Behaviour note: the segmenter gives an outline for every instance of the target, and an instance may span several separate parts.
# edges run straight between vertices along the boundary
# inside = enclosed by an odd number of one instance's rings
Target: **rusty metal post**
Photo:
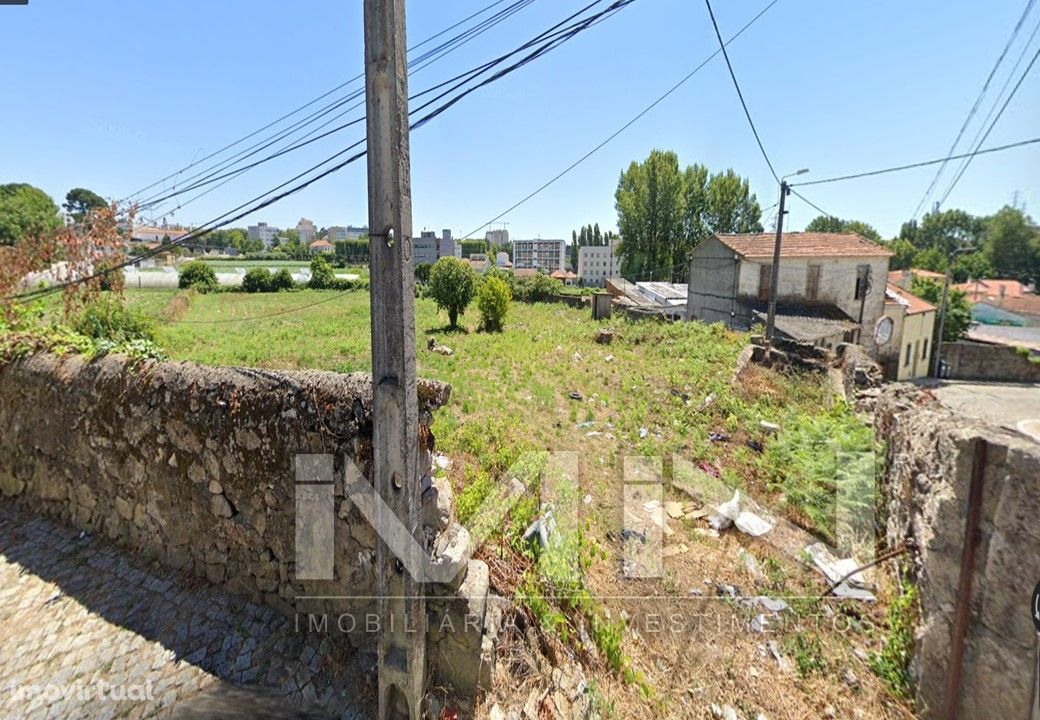
[[[951,636],[950,664],[943,717],[949,720],[957,718],[959,712],[965,643],[970,621],[972,589],[977,547],[981,538],[980,527],[988,444],[984,438],[976,438],[974,446],[971,481],[969,489],[966,522],[962,548],[962,558],[956,608]]]

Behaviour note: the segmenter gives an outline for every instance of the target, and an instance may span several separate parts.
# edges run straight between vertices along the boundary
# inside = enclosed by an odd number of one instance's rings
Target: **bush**
[[[285,290],[291,290],[295,289],[296,285],[288,268],[280,268],[271,278],[271,291],[274,292]]]
[[[428,284],[430,277],[430,273],[433,265],[429,263],[418,263],[415,267],[414,273],[416,282],[422,284]]]
[[[272,279],[271,275],[266,268],[261,267],[257,267],[249,270],[245,275],[242,282],[241,289],[246,292],[253,293],[272,292]]]
[[[509,286],[501,279],[497,277],[487,277],[480,285],[477,295],[477,304],[481,317],[481,327],[486,331],[502,331],[504,324],[504,320],[509,308],[511,297]]]
[[[101,296],[91,301],[75,316],[70,319],[70,323],[76,332],[96,340],[108,340],[118,343],[140,340],[156,341],[154,325],[146,316],[127,309],[119,298],[108,296]]]
[[[513,295],[516,299],[526,302],[548,301],[554,295],[562,294],[564,288],[563,283],[546,275],[540,273],[534,277],[517,279],[514,284]]]
[[[441,257],[431,268],[429,288],[430,295],[439,308],[448,311],[450,327],[457,328],[457,317],[463,313],[473,297],[476,280],[476,274],[467,262],[453,257]]]
[[[333,269],[324,256],[318,255],[312,259],[310,264],[311,276],[308,286],[311,289],[330,289],[334,287],[336,282],[336,277]]]
[[[218,284],[214,270],[210,265],[200,260],[195,260],[184,265],[181,270],[178,282],[179,288],[184,289],[192,288],[200,292],[209,292],[218,289]]]

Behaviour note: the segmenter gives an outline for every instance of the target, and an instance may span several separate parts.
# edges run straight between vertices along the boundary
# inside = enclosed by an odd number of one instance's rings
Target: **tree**
[[[913,262],[918,250],[914,245],[907,240],[901,238],[897,238],[888,244],[888,249],[892,251],[895,255],[890,259],[889,268],[895,270],[909,269],[913,266]]]
[[[71,189],[66,195],[65,200],[62,206],[78,223],[83,221],[91,211],[106,207],[108,203],[100,196],[88,189],[79,187]]]
[[[292,290],[295,289],[296,285],[288,268],[280,268],[271,278],[271,287],[272,291]]]
[[[511,299],[511,294],[508,284],[497,276],[490,276],[483,280],[477,293],[477,304],[481,317],[480,327],[484,330],[490,332],[499,332],[503,329],[505,317],[508,311]]]
[[[986,253],[982,252],[976,252],[959,256],[954,263],[951,269],[952,277],[955,282],[965,282],[971,280],[977,280],[993,276],[993,269]]]
[[[0,245],[14,245],[26,239],[35,238],[55,232],[64,225],[56,204],[45,192],[31,185],[20,183],[0,185]]]
[[[936,248],[944,257],[949,257],[956,251],[966,248],[976,248],[980,247],[984,224],[982,220],[962,210],[953,209],[925,214],[913,240],[916,246],[922,249]]]
[[[465,310],[473,298],[476,275],[469,263],[454,257],[442,257],[435,262],[430,273],[429,292],[439,309],[448,311],[450,328],[458,328],[457,319]]]
[[[854,233],[878,243],[882,241],[880,233],[866,222],[855,220],[845,220],[830,216],[820,215],[813,219],[804,229],[809,232]]]
[[[671,278],[673,267],[672,243],[682,236],[682,222],[684,182],[675,152],[653,150],[643,163],[633,162],[620,176],[615,196],[621,242],[618,251],[621,258],[621,272],[624,277],[634,280]]]
[[[419,263],[415,266],[414,273],[416,282],[423,284],[427,284],[429,281],[432,264],[428,263]]]
[[[262,293],[271,291],[271,274],[265,267],[254,267],[244,274],[241,289],[249,293]]]
[[[947,305],[943,328],[943,334],[942,341],[947,342],[954,342],[965,336],[972,322],[971,307],[964,292],[951,287],[947,299]],[[943,285],[933,279],[914,276],[911,281],[911,293],[932,304],[939,308],[942,301]],[[936,317],[934,333],[938,333],[938,317]]]
[[[208,263],[200,260],[190,261],[182,267],[178,281],[179,289],[193,289],[204,293],[217,289],[218,283],[214,270]]]
[[[763,228],[760,222],[761,209],[755,195],[750,192],[748,180],[739,176],[730,168],[723,173],[718,173],[709,177],[707,185],[707,223],[713,233],[742,233],[761,232]]]
[[[310,264],[311,276],[307,286],[311,289],[330,289],[335,285],[336,279],[334,270],[323,255],[319,254],[312,259]]]
[[[1006,206],[985,221],[984,245],[986,258],[991,266],[993,274],[1000,278],[1012,278],[1028,282],[1040,274],[1040,253],[1037,245],[1040,234],[1031,221],[1021,210]]]

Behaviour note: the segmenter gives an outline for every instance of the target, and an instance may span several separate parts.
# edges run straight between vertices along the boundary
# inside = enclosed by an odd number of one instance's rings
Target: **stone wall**
[[[1022,355],[1012,347],[965,341],[951,343],[942,343],[942,358],[947,365],[946,377],[953,379],[965,379],[1019,382],[1040,382],[1040,362],[1035,362]]]
[[[1027,717],[1034,667],[1035,632],[1029,613],[1030,595],[1040,576],[1040,446],[1024,437],[959,415],[930,400],[926,394],[905,384],[889,385],[878,395],[875,415],[879,439],[885,440],[888,450],[885,490],[888,543],[891,548],[908,541],[914,548],[913,576],[920,593],[922,616],[915,660],[920,718],[940,718],[948,680],[952,624],[956,605],[975,442],[980,437],[988,442],[981,520],[981,534],[976,556],[969,631],[966,637],[959,716],[966,720],[1002,717]]]
[[[266,603],[292,617],[327,616],[330,632],[342,632],[357,648],[374,649],[377,638],[368,621],[376,617],[376,532],[344,493],[344,469],[349,459],[367,479],[371,469],[371,379],[369,375],[206,367],[188,363],[148,362],[131,365],[122,357],[106,357],[95,362],[39,354],[0,366],[0,487],[5,498],[117,542],[173,568],[225,586],[228,590]],[[298,580],[296,570],[296,507],[303,497],[297,487],[296,459],[299,454],[328,454],[334,457],[334,580]],[[452,559],[460,570],[448,587],[432,588],[431,612],[457,614],[474,602],[482,614],[476,637],[428,635],[433,676],[443,680],[454,668],[436,665],[441,643],[457,656],[455,666],[471,669],[474,683],[484,636],[483,617],[487,596],[487,568],[456,542]],[[450,485],[435,479],[424,497],[429,546],[461,529],[451,522]],[[429,430],[432,412],[446,402],[451,388],[442,383],[420,382],[420,473],[429,476],[434,439]],[[309,600],[305,596],[334,596],[355,599]],[[471,597],[460,597],[459,582]]]

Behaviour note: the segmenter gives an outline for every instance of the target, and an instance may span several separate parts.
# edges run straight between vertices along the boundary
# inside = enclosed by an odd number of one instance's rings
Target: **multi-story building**
[[[247,226],[247,235],[250,240],[259,240],[263,243],[265,247],[269,247],[272,243],[274,239],[280,232],[279,228],[271,226],[264,222],[259,222],[258,225]]]
[[[327,239],[332,242],[351,240],[356,240],[368,234],[368,226],[334,226],[327,229]]]
[[[317,230],[314,224],[311,220],[302,217],[301,220],[297,223],[296,228],[301,243],[309,245],[312,242],[317,238]]]
[[[616,253],[616,244],[619,239],[611,235],[607,245],[597,246],[582,246],[578,248],[578,255],[577,274],[581,285],[600,287],[604,286],[607,278],[618,276],[620,272],[620,259]]]
[[[500,229],[486,231],[485,240],[493,245],[503,246],[510,244],[509,234],[508,230],[504,228]]]
[[[439,246],[439,239],[434,231],[429,231],[423,230],[419,237],[413,239],[412,250],[413,261],[414,265],[425,264],[432,264],[436,262],[438,258]]]
[[[438,257],[461,257],[461,246],[457,246],[450,229],[443,229],[438,249]]]
[[[535,269],[548,273],[565,270],[566,248],[566,241],[562,239],[534,239],[530,240],[516,240],[512,241],[513,251],[513,264],[515,269]]]

